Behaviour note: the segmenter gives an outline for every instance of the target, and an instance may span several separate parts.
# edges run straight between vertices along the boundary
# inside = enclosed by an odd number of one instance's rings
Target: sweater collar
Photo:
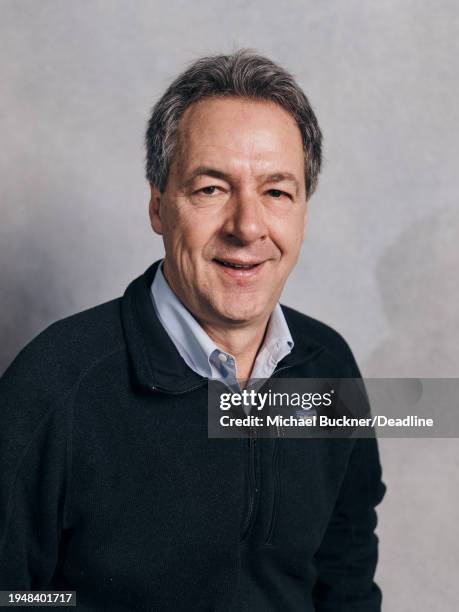
[[[121,316],[126,341],[136,381],[142,387],[172,393],[182,393],[205,384],[208,379],[193,371],[184,361],[156,314],[151,297],[150,288],[161,261],[157,260],[144,273],[129,284],[121,300]],[[278,370],[299,364],[307,360],[321,348],[316,342],[298,333],[292,315],[293,311],[283,306],[281,306],[295,343],[293,349],[278,365]]]

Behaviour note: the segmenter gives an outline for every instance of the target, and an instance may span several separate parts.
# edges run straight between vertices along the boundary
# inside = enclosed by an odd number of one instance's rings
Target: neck
[[[270,315],[263,320],[249,326],[235,326],[233,327],[223,326],[199,319],[193,312],[196,318],[203,329],[219,348],[234,356],[236,360],[238,377],[239,382],[243,384],[249,379],[258,351],[263,341],[266,331]],[[167,264],[167,259],[164,259],[163,271],[166,281],[177,296],[178,292],[173,289],[173,283],[170,281]]]
[[[200,324],[212,340],[223,350],[229,353],[235,357],[237,365],[238,378],[241,382],[249,379],[258,351],[263,341],[265,334],[269,317],[255,326],[231,329],[218,327],[201,321]]]

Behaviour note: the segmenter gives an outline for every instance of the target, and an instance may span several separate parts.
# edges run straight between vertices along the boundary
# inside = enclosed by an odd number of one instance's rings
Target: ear
[[[151,226],[154,232],[158,234],[162,234],[161,209],[161,193],[158,188],[154,185],[150,183],[151,195],[149,206],[149,214]]]

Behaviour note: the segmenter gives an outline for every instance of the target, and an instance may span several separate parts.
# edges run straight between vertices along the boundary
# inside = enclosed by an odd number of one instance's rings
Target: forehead
[[[290,113],[276,103],[269,101],[230,97],[216,97],[202,100],[191,105],[184,114],[179,124],[178,133],[178,148],[176,158],[180,171],[185,172],[192,166],[216,163],[237,167],[258,166],[260,170],[289,170],[302,174],[304,167],[303,141],[298,125]]]

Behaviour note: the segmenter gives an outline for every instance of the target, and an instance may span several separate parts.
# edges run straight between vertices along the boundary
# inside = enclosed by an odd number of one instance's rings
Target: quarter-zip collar
[[[125,338],[130,356],[136,383],[142,387],[172,393],[183,393],[205,384],[207,379],[193,371],[184,361],[158,318],[153,305],[150,292],[151,283],[162,260],[157,260],[144,273],[129,284],[121,300],[121,315]],[[292,352],[279,362],[276,371],[281,371],[306,361],[322,350],[322,346],[307,336],[293,334],[294,346]],[[291,317],[295,318],[294,311],[282,306],[284,314],[291,330],[297,329]]]

